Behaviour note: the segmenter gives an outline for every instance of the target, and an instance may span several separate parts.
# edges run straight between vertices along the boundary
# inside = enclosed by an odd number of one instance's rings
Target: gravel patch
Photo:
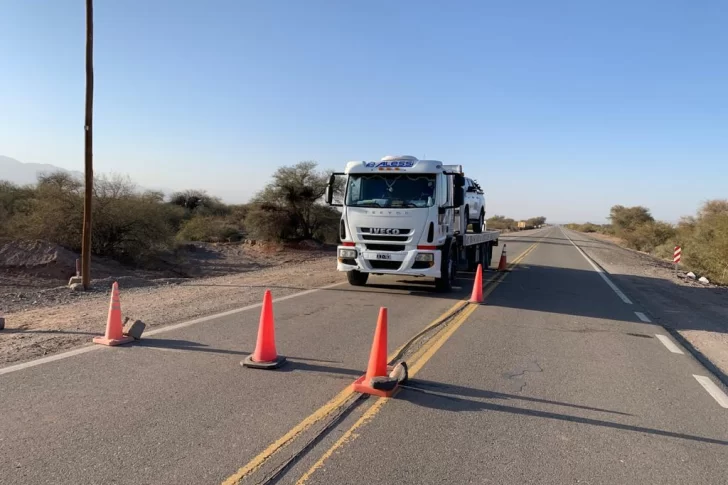
[[[254,268],[246,263],[247,272],[204,278],[167,278],[149,279],[133,276],[107,277],[92,281],[93,290],[86,292],[75,292],[66,287],[41,288],[36,280],[29,280],[28,286],[0,286],[0,310],[5,311],[6,329],[0,332],[0,365],[22,362],[72,348],[90,342],[93,336],[103,334],[106,323],[111,285],[114,280],[119,283],[123,316],[144,321],[149,329],[238,308],[260,302],[265,289],[270,288],[275,297],[345,281],[345,275],[336,271],[335,256],[329,252],[277,251],[273,253],[262,253]]]

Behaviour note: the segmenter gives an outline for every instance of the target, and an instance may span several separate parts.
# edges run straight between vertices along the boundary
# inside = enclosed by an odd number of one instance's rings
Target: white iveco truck
[[[435,278],[435,287],[441,291],[451,291],[458,269],[474,270],[480,262],[486,269],[490,264],[493,246],[498,246],[499,232],[484,230],[484,209],[473,218],[466,204],[466,180],[460,165],[446,165],[436,160],[420,160],[411,156],[388,156],[377,162],[356,161],[347,163],[345,171],[331,176],[327,193],[327,203],[336,206],[343,206],[339,230],[340,244],[337,250],[337,270],[347,272],[348,281],[355,286],[366,285],[369,274],[388,275],[401,275]],[[343,204],[333,203],[337,177],[345,177]],[[475,227],[472,233],[467,233],[468,221],[475,219]]]

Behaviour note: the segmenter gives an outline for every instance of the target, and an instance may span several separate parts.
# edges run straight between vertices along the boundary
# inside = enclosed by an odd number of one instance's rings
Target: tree
[[[170,203],[183,208],[187,211],[188,215],[196,214],[203,215],[225,215],[229,213],[229,209],[219,198],[208,195],[206,191],[202,190],[187,190],[173,193],[170,198]]]
[[[649,209],[642,206],[626,207],[620,205],[616,205],[611,208],[609,219],[617,231],[632,232],[640,226],[655,220],[650,213]]]
[[[538,216],[540,217],[534,217],[527,220],[527,226],[531,227],[535,227],[543,225],[546,221],[546,217],[542,216]]]
[[[318,171],[316,161],[303,161],[291,167],[281,167],[274,173],[272,182],[254,197],[253,205],[246,218],[246,226],[251,232],[264,239],[311,239],[330,232],[330,226],[338,224],[340,217],[337,211],[330,207],[323,205],[323,198],[326,192],[330,173]]]

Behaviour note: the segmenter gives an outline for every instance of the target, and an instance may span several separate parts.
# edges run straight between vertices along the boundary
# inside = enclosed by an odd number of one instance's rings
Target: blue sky
[[[544,214],[553,222],[586,221],[603,222],[612,204],[645,204],[659,218],[672,221],[695,210],[704,199],[728,197],[728,6],[722,1],[500,2],[457,2],[223,1],[95,0],[95,170],[127,173],[141,185],[174,189],[203,188],[232,202],[244,201],[264,184],[276,167],[316,159],[323,168],[341,169],[347,160],[378,159],[387,154],[408,154],[462,164],[487,190],[488,212],[519,218]],[[84,1],[3,0],[0,21],[0,153],[26,162],[48,163],[82,171],[85,19]]]

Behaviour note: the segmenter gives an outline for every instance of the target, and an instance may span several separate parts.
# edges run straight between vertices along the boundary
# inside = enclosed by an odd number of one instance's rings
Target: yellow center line
[[[409,369],[409,377],[414,376],[434,355],[461,326],[467,321],[471,314],[478,309],[479,305],[469,305],[447,328],[443,333],[427,343],[413,355]],[[357,437],[356,430],[372,420],[390,398],[379,398],[306,472],[297,480],[296,485],[303,485],[338,449],[349,441]],[[496,279],[494,284],[486,288],[483,295],[484,299],[491,294],[494,290],[506,277],[509,273],[500,273],[489,281]],[[539,243],[534,243],[512,262],[508,267],[513,268],[529,255]],[[392,397],[396,396],[401,388],[396,391]]]
[[[296,485],[303,485],[325,462],[329,458],[334,454],[336,450],[349,441],[357,437],[356,430],[373,419],[383,406],[390,398],[379,398],[311,467],[302,475],[296,483]],[[414,376],[451,335],[458,329],[477,308],[477,305],[471,305],[452,323],[448,327],[444,335],[427,343],[431,344],[425,346],[414,356],[416,360],[409,366],[409,377]],[[399,393],[399,389],[391,396],[394,397]]]
[[[333,398],[296,425],[280,438],[271,444],[249,462],[224,481],[221,485],[234,485],[258,469],[278,451],[314,425],[324,419],[348,400],[355,392],[352,387],[348,386]],[[416,335],[421,335],[469,305],[468,300],[460,300],[454,305],[430,323]],[[496,273],[484,285],[495,283],[492,287],[484,289],[484,297],[490,294],[495,286],[502,281],[507,273]],[[439,339],[433,339],[425,344],[412,357],[413,362],[436,343]],[[509,266],[510,269],[529,254],[538,243],[534,243],[513,261]],[[469,316],[478,306],[472,305],[463,312],[451,326],[457,323],[458,328],[464,321],[462,315]],[[388,361],[392,361],[413,339],[412,338],[388,356]],[[386,400],[379,400],[367,413],[381,402],[386,402]]]
[[[355,393],[352,386],[348,386],[337,395],[295,426],[284,435],[269,446],[234,474],[227,478],[222,485],[234,485],[260,467],[272,456],[280,449],[292,441],[298,436],[326,417],[337,409],[349,398]],[[460,308],[467,305],[467,301],[461,300],[429,324],[425,329],[433,327],[452,314],[460,310]],[[388,357],[388,361],[391,361],[409,342],[401,346]]]

